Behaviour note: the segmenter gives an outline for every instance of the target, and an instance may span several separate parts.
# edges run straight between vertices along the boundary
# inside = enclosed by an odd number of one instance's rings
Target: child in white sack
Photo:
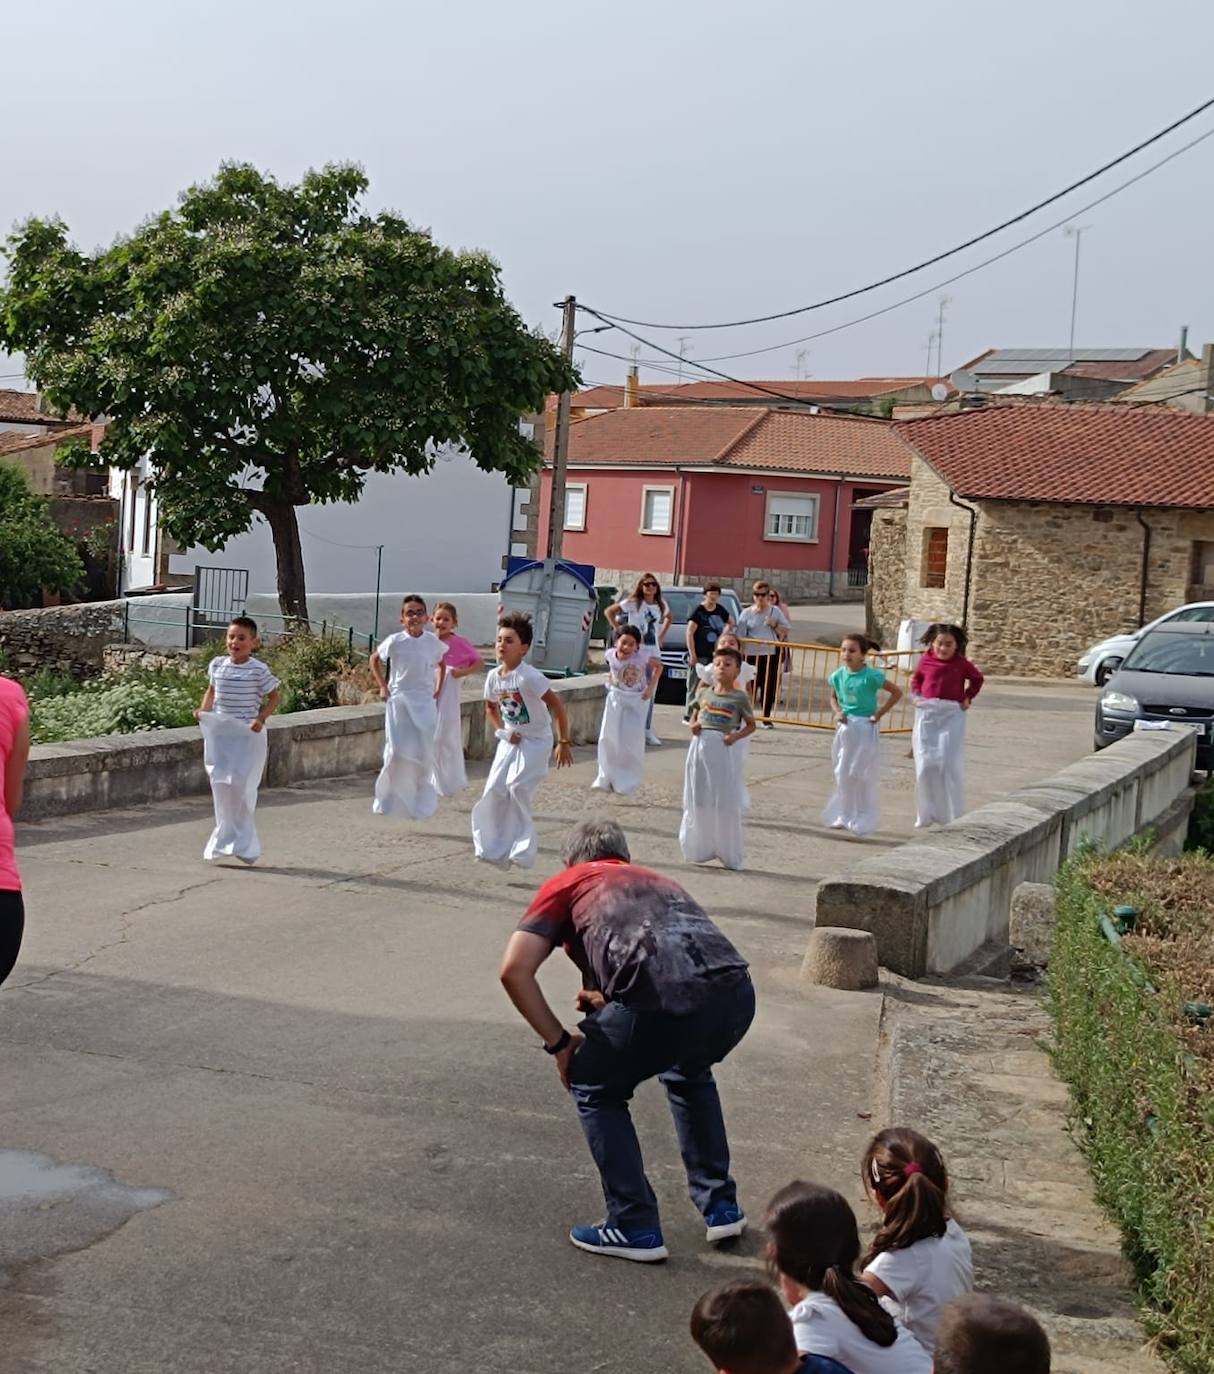
[[[402,815],[416,820],[432,816],[437,809],[438,795],[434,780],[435,742],[438,726],[438,699],[444,685],[447,646],[425,628],[428,614],[424,599],[414,593],[402,599],[401,630],[387,637],[370,656],[370,668],[386,708],[383,765],[375,783],[373,813],[379,815]],[[385,681],[383,666],[386,662],[390,677]]]
[[[213,793],[215,825],[204,849],[204,860],[232,856],[252,865],[262,851],[254,824],[259,784],[265,768],[267,753],[266,720],[279,708],[281,682],[254,653],[260,644],[256,621],[243,615],[230,621],[225,635],[226,655],[213,658],[208,666],[209,683],[195,716],[202,730],[205,767]]]
[[[626,795],[637,790],[641,783],[646,745],[646,713],[662,669],[661,659],[643,656],[641,649],[641,632],[631,625],[625,625],[616,632],[614,646],[605,653],[610,678],[598,743],[598,772],[591,788]]]
[[[830,827],[862,835],[877,829],[879,816],[880,756],[879,722],[903,696],[900,687],[887,682],[883,671],[866,663],[866,654],[880,647],[861,634],[847,635],[841,642],[842,665],[830,676],[831,702],[836,725],[832,749],[834,788],[821,817]],[[887,701],[878,707],[878,694],[884,692]]]
[[[451,602],[436,602],[432,618],[434,630],[439,639],[447,648],[444,682],[438,698],[438,723],[435,744],[434,784],[440,796],[451,797],[463,789],[467,781],[464,757],[460,684],[463,678],[485,667],[480,653],[470,641],[457,633],[458,615],[456,608]]]
[[[686,757],[683,815],[678,839],[686,862],[703,864],[717,858],[725,868],[740,870],[744,861],[743,814],[746,804],[743,751],[737,746],[756,730],[753,706],[747,693],[737,686],[742,662],[738,649],[718,646],[713,659],[714,684],[703,687],[692,704],[689,728],[693,737]]]
[[[506,869],[512,863],[526,869],[534,866],[538,842],[530,806],[536,789],[548,771],[551,752],[558,768],[571,766],[573,760],[567,715],[563,703],[540,671],[524,661],[533,639],[533,624],[526,613],[511,613],[499,617],[496,645],[498,665],[487,674],[484,692],[486,715],[499,741],[482,796],[471,811],[471,825],[476,859]],[[556,747],[552,749],[552,716],[556,717],[558,732]]]
[[[983,675],[966,656],[967,632],[957,624],[937,623],[930,626],[920,641],[927,649],[911,677],[911,694],[916,708],[912,739],[916,775],[917,827],[951,822],[964,812],[966,714],[983,685]]]

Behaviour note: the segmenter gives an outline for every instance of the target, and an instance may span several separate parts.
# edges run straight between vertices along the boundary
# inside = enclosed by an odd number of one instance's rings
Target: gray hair
[[[630,862],[630,852],[624,832],[616,821],[608,819],[597,819],[578,823],[566,836],[562,849],[563,862],[568,867],[583,863],[606,859],[617,859]]]

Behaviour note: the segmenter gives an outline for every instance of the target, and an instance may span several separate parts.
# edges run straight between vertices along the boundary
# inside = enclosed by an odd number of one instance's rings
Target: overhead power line
[[[873,291],[921,271],[977,244],[1028,218],[1076,191],[1165,137],[1214,106],[1213,96],[1181,117],[1081,178],[997,225],[925,260],[861,287],[796,308],[736,320],[713,323],[675,323],[646,321],[596,310],[589,311],[602,321],[646,328],[689,330],[707,330],[733,328],[768,322],[814,311]]]

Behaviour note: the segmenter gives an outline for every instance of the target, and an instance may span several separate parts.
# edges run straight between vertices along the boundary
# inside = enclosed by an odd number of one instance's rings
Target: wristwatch
[[[563,1029],[560,1036],[551,1046],[545,1043],[542,1047],[546,1053],[552,1056],[560,1054],[570,1045],[572,1038],[568,1030]]]

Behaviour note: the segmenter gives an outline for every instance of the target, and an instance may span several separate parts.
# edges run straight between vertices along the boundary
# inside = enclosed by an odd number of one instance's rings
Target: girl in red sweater
[[[913,741],[917,786],[917,827],[950,822],[964,812],[964,764],[965,714],[984,683],[982,673],[964,656],[968,638],[963,628],[953,624],[937,623],[930,626],[920,641],[927,649],[911,678],[911,694],[916,707]]]

